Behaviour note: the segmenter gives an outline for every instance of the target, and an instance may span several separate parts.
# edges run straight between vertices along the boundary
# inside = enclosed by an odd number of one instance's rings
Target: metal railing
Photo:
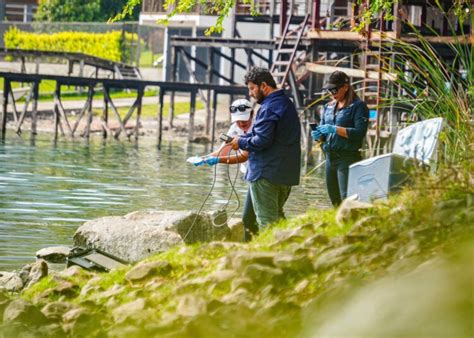
[[[33,20],[33,17],[36,11],[38,6],[31,4],[13,4],[5,4],[5,18],[10,21],[16,21],[29,22]]]

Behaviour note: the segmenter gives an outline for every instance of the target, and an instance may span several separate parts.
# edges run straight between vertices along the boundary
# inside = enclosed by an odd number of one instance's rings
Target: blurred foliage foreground
[[[361,337],[431,337],[435,336],[472,337],[474,333],[472,323],[474,312],[473,286],[474,230],[474,161],[466,161],[458,165],[439,169],[436,175],[421,173],[411,187],[397,196],[350,212],[339,210],[311,210],[301,216],[275,224],[249,244],[217,242],[180,246],[129,267],[106,274],[94,274],[75,267],[45,278],[19,295],[0,294],[0,313],[4,315],[0,331],[4,337],[64,337],[152,337],[313,337],[328,336]]]

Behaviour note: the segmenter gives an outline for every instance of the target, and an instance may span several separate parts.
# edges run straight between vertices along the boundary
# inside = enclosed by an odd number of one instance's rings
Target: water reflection
[[[87,220],[103,216],[122,215],[135,210],[150,209],[198,210],[208,193],[214,177],[213,168],[205,167],[196,168],[184,161],[187,157],[209,151],[205,146],[175,142],[164,142],[160,152],[156,147],[156,139],[141,138],[138,143],[123,141],[92,139],[88,142],[82,139],[60,139],[54,143],[52,135],[38,135],[33,143],[9,134],[4,144],[0,144],[0,270],[12,270],[32,261],[37,250],[50,245],[71,245],[73,235],[78,226]],[[293,215],[302,212],[309,207],[327,206],[328,202],[319,172],[309,178],[304,180],[302,185],[294,189],[286,207],[287,215]],[[218,166],[215,187],[204,209],[211,210],[225,205],[228,201],[231,188],[225,166]],[[247,189],[245,182],[238,178],[235,187],[242,205]],[[238,204],[234,195],[227,209],[232,212]],[[229,175],[234,179],[237,170],[232,167]]]

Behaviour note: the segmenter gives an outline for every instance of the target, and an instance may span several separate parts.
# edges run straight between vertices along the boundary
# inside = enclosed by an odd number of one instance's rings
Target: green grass
[[[161,54],[163,53],[153,54],[151,50],[146,50],[140,53],[139,67],[151,67],[153,66],[153,62],[163,55]],[[161,67],[161,64],[158,66]]]
[[[141,115],[142,118],[156,118],[158,114],[158,104],[148,104],[142,106],[142,110]],[[190,102],[175,102],[175,115],[181,115],[179,114],[189,113],[190,109]],[[118,110],[122,118],[129,111],[129,107],[119,107]],[[163,110],[163,117],[168,117],[169,111],[169,103],[165,103]],[[203,109],[205,105],[201,102],[196,102],[196,110]],[[94,109],[94,115],[98,116],[102,114],[102,110]]]
[[[44,80],[40,82],[39,94],[39,101],[43,102],[48,101],[52,101],[54,97],[53,95],[56,85],[56,81],[52,80]],[[61,98],[63,101],[72,100],[85,100],[87,97],[87,90],[85,87],[82,93],[78,92],[75,87],[64,87],[63,85],[62,90]],[[134,91],[128,92],[124,90],[115,90],[110,93],[111,98],[125,98],[136,97],[136,92]],[[157,96],[159,92],[155,89],[151,89],[144,92],[145,97]],[[12,82],[12,89],[29,88],[29,84],[25,83],[22,88],[21,83],[17,82]],[[103,99],[103,92],[98,89],[94,96],[94,99]],[[3,78],[0,78],[0,90],[3,90],[4,80]],[[19,102],[24,102],[26,97],[27,93],[17,101]]]

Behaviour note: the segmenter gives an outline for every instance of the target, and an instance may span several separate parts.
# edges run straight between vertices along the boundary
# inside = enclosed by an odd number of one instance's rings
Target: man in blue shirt
[[[249,153],[248,168],[245,178],[250,184],[250,192],[258,224],[260,229],[284,217],[283,207],[290,193],[292,185],[299,185],[301,158],[301,148],[300,143],[301,129],[298,114],[292,101],[287,97],[282,89],[278,89],[270,72],[266,69],[257,67],[249,70],[245,77],[245,83],[249,90],[249,94],[260,106],[251,129],[245,134],[232,140],[232,148],[244,150]]]

